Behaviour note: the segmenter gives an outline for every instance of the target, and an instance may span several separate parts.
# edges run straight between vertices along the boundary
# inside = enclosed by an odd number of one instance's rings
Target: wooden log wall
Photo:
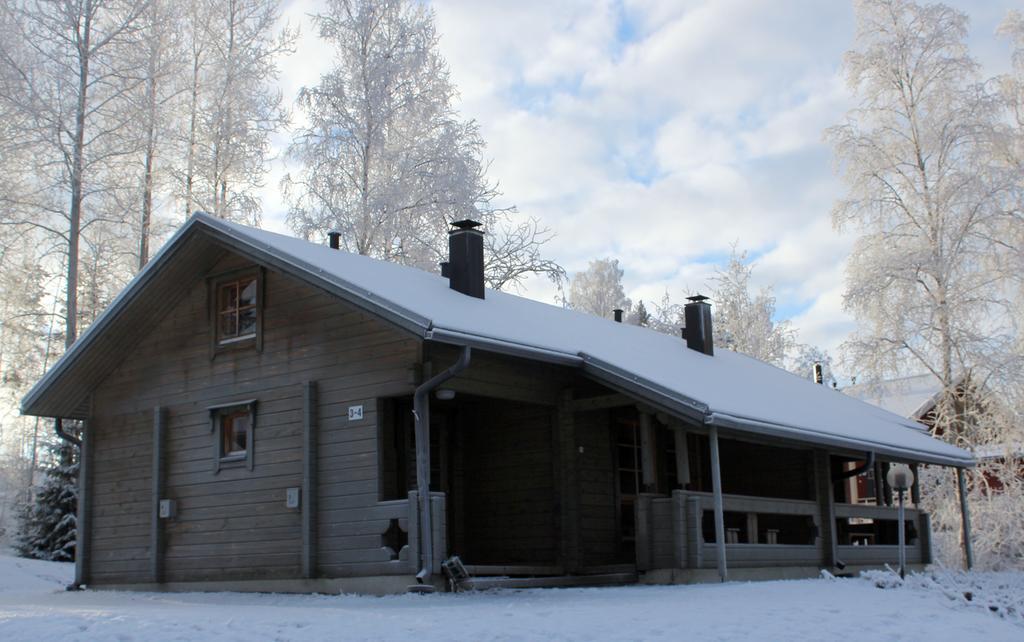
[[[303,488],[304,453],[316,452],[314,487],[318,487],[317,568],[305,573],[332,576],[408,571],[392,562],[382,548],[378,526],[388,527],[387,515],[371,522],[378,503],[376,401],[378,397],[411,394],[413,387],[409,374],[419,357],[419,341],[344,303],[282,274],[266,272],[262,352],[249,347],[211,355],[207,283],[198,281],[187,295],[130,353],[96,390],[92,426],[94,453],[92,582],[97,583],[150,582],[153,572],[153,407],[161,406],[166,414],[165,443],[166,498],[177,500],[177,517],[163,522],[162,577],[167,581],[292,578],[303,575],[303,512],[285,507],[286,488]],[[253,468],[227,467],[213,474],[209,406],[249,399],[257,399]],[[318,437],[315,450],[303,441],[305,382],[316,382]],[[247,266],[239,257],[227,257],[211,274]],[[348,406],[363,405],[363,419],[349,422]]]

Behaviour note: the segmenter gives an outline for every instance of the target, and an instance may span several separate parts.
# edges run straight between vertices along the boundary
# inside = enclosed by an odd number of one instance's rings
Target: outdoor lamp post
[[[898,541],[900,577],[905,579],[905,568],[906,564],[905,543],[904,504],[904,493],[913,486],[914,476],[909,466],[902,464],[895,464],[890,466],[886,479],[890,487],[898,492]]]

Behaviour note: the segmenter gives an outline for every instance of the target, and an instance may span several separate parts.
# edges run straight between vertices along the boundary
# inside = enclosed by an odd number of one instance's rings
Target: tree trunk
[[[69,219],[68,252],[66,303],[66,327],[65,346],[70,347],[77,338],[78,291],[78,267],[83,191],[85,124],[88,86],[89,82],[90,43],[92,12],[92,0],[86,0],[84,8],[84,23],[78,37],[79,75],[79,84],[76,108],[75,135],[72,151],[71,186],[71,197]]]
[[[198,113],[199,77],[201,65],[201,50],[196,48],[196,43],[193,43],[193,64],[191,90],[189,135],[185,182],[186,186],[185,203],[185,216],[186,220],[191,216],[193,205],[194,171]],[[201,36],[197,32],[194,25],[192,37],[198,40]]]
[[[146,136],[145,167],[138,267],[140,272],[149,260],[149,247],[153,202],[154,164],[156,152],[155,148],[157,108],[157,94],[156,90],[157,80],[156,58],[158,54],[158,48],[154,45],[150,52],[149,67],[149,77],[147,83],[147,104],[148,118]]]

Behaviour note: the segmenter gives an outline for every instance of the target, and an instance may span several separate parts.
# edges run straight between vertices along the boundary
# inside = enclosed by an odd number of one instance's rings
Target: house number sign
[[[363,405],[357,405],[353,406],[348,406],[348,417],[349,421],[363,420]]]

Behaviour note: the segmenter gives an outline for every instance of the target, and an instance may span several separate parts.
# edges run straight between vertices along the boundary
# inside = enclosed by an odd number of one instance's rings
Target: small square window
[[[228,458],[244,457],[247,452],[247,445],[249,441],[249,435],[251,428],[251,418],[248,411],[220,415],[221,427],[221,459]]]
[[[223,465],[246,465],[251,471],[253,467],[253,450],[256,401],[247,401],[223,406],[211,407],[211,427],[214,434],[214,473],[219,472]]]

